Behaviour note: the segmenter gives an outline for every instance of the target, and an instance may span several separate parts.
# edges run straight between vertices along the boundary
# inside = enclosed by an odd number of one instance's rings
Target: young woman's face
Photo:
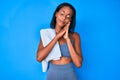
[[[62,28],[63,27],[69,22],[71,21],[72,15],[73,13],[71,8],[67,6],[62,7],[57,13],[56,11],[56,13],[55,17],[56,15],[56,25]]]

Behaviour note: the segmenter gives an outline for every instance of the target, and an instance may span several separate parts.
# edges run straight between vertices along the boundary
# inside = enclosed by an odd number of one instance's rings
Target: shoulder
[[[80,42],[80,36],[77,32],[73,32],[72,34],[71,32],[71,39],[75,44],[79,44]]]
[[[72,38],[73,40],[77,40],[80,39],[80,35],[76,32],[73,32],[72,34]]]

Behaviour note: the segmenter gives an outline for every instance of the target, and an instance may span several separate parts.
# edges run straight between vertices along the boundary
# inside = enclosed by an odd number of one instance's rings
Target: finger
[[[66,26],[66,30],[68,31],[70,26],[70,22],[68,22],[68,24]]]
[[[70,25],[70,22],[68,22],[66,26],[68,29]]]

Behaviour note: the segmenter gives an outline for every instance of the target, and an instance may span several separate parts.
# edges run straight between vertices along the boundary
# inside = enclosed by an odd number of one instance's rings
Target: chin
[[[66,25],[61,24],[58,25],[62,28]]]
[[[66,24],[60,23],[58,23],[59,26],[63,28],[65,25]]]

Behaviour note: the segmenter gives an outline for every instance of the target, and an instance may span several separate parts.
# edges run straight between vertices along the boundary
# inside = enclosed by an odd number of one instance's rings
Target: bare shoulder
[[[74,41],[76,41],[80,40],[80,36],[77,32],[73,32],[75,33],[72,33],[72,37]]]

